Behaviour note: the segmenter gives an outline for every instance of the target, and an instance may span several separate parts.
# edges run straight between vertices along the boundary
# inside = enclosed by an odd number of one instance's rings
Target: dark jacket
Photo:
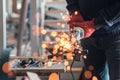
[[[96,27],[96,30],[94,34],[92,35],[114,35],[112,36],[117,35],[119,35],[120,33],[120,27],[119,29],[120,25],[120,0],[66,0],[67,4],[68,4],[67,7],[67,8],[70,13],[70,14],[75,11],[78,10],[81,14],[83,16],[84,20],[90,20],[94,18],[94,23]]]

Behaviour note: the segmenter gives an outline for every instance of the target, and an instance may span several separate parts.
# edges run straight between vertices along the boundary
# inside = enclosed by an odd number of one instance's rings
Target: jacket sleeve
[[[66,7],[68,10],[70,14],[77,10],[79,10],[79,2],[78,1],[80,0],[66,0],[67,4],[67,7]]]
[[[101,10],[100,10],[98,14],[100,15],[98,16],[94,19],[94,23],[96,27],[96,31],[97,30],[101,28],[105,26],[103,25],[108,25],[107,28],[108,28],[116,23],[120,22],[120,1],[118,0],[117,2],[112,5],[108,6],[105,8]]]

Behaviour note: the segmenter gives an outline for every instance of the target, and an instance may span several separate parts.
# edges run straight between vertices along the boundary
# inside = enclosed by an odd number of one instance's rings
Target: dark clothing
[[[92,72],[93,76],[97,76],[98,80],[109,80],[108,73],[108,71],[106,67],[106,61],[109,67],[110,79],[111,80],[120,80],[120,35],[119,37],[109,38],[110,37],[98,38],[90,38],[82,39],[81,41],[81,45],[82,45],[84,49],[88,49],[89,53],[87,56],[87,59],[85,59],[85,70],[90,70],[88,69],[91,64],[94,68],[94,70]],[[84,78],[84,79],[81,80],[91,80],[93,79],[89,79]]]
[[[120,30],[119,26],[115,27],[112,26],[115,25],[113,24],[120,23],[120,0],[66,0],[68,4],[67,7],[68,11],[71,13],[75,11],[76,10],[78,10],[81,14],[83,16],[84,20],[92,20],[90,19],[94,18],[94,23],[96,27],[96,30],[93,36],[99,36],[97,35],[101,36],[105,34],[107,34],[106,36],[112,35],[116,35],[116,33],[120,35]]]
[[[85,61],[85,70],[88,70],[88,68],[90,65],[94,66],[94,70],[92,71],[93,75],[93,76],[97,76],[98,80],[109,80],[108,75],[108,71],[106,67],[106,63],[108,64],[110,80],[120,80],[120,0],[66,0],[68,4],[67,7],[67,8],[70,13],[70,14],[76,10],[80,12],[83,17],[85,21],[90,20],[93,18],[94,18],[94,22],[96,29],[94,33],[88,38],[83,39],[81,40],[81,44],[83,48],[84,49],[88,49],[89,53],[87,56],[88,57]],[[93,80],[91,79],[87,79],[83,78],[82,80]]]

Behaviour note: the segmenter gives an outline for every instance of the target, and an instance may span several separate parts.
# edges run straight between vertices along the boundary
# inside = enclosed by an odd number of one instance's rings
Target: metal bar
[[[19,31],[18,41],[17,46],[17,56],[19,56],[21,52],[22,39],[23,35],[26,22],[25,19],[26,21],[26,17],[28,5],[28,0],[23,0],[21,12],[20,17]]]
[[[47,2],[46,5],[53,4],[51,5],[56,4],[64,4],[66,2],[64,1],[50,1],[52,2]]]
[[[55,14],[62,13],[66,13],[66,10],[49,10],[45,11],[46,14],[50,14],[51,13]]]
[[[30,19],[31,31],[33,27],[37,27],[37,31],[35,32],[39,32],[39,17],[35,17],[37,12],[37,15],[38,13],[39,15],[37,6],[38,2],[37,4],[38,0],[31,0],[30,6],[31,10],[30,11],[31,15]],[[32,49],[31,47],[32,51],[31,50],[32,54],[36,52],[40,53],[39,52],[40,45],[39,40],[39,36],[34,35],[32,30],[31,33],[31,45]]]
[[[17,13],[17,0],[13,0],[13,4],[12,9],[13,7],[13,12]]]
[[[45,20],[45,24],[50,23],[67,23],[67,21],[61,20]]]
[[[6,48],[6,0],[0,0],[0,11],[1,9],[0,14],[0,50],[2,50]]]
[[[41,26],[44,27],[45,17],[45,8],[46,0],[43,0],[41,4]]]

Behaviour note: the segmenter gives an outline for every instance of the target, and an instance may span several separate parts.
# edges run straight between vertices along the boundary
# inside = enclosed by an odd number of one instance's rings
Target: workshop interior
[[[0,39],[0,80],[79,80],[83,73],[84,69],[84,61],[89,53],[89,50],[85,49],[82,48],[80,40],[84,38],[84,30],[81,28],[76,26],[71,32],[68,22],[70,19],[70,15],[67,9],[66,8],[67,5],[66,0],[0,0],[0,25],[1,23],[0,30],[0,34],[1,32]],[[84,75],[88,79],[92,78],[95,78],[91,80],[98,80],[97,77],[93,76],[91,72],[91,70],[95,68],[91,64],[90,68],[89,66],[90,70],[86,71]],[[74,14],[78,14],[77,10]]]

